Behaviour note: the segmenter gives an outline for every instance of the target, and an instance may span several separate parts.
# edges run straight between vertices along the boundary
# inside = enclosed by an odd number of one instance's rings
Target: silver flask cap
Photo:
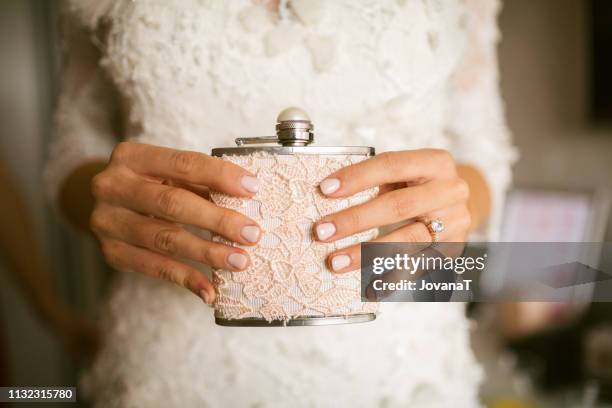
[[[239,138],[235,139],[236,145],[241,146],[247,144],[278,143],[283,146],[306,146],[314,141],[314,135],[313,133],[314,127],[308,115],[303,109],[296,107],[289,107],[280,112],[277,117],[276,126],[276,136],[271,136],[244,138]]]
[[[276,133],[279,143],[284,146],[306,146],[314,141],[314,137],[313,133],[314,127],[307,113],[302,109],[295,107],[290,107],[280,112],[277,118]]]
[[[302,109],[298,107],[290,107],[285,109],[278,114],[275,127],[276,131],[276,136],[243,137],[234,139],[237,147],[215,148],[211,152],[213,156],[250,154],[256,151],[264,151],[275,154],[312,154],[333,155],[342,154],[371,156],[375,154],[374,148],[362,146],[309,146],[314,140],[314,126],[308,114]]]

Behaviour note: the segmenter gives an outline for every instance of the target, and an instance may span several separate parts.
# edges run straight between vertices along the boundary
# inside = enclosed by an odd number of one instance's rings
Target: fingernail
[[[259,188],[259,182],[257,178],[252,176],[251,176],[246,175],[241,178],[241,185],[247,190],[254,193],[258,192]]]
[[[229,264],[235,268],[240,270],[244,269],[247,265],[248,264],[248,260],[246,256],[240,253],[233,253],[228,256],[227,260]]]
[[[319,224],[316,228],[316,234],[319,240],[325,240],[329,238],[335,234],[336,230],[336,229],[333,223],[321,223],[323,224]]]
[[[205,290],[201,290],[200,292],[200,296],[207,305],[212,305],[212,301],[211,297],[207,291]]]
[[[256,226],[246,226],[241,229],[241,236],[247,241],[252,242],[250,243],[255,243],[259,240],[260,234],[260,229]]]
[[[350,265],[351,261],[350,257],[347,255],[337,255],[332,258],[331,263],[331,264],[333,271],[338,271],[345,268]]]
[[[340,180],[336,178],[330,178],[323,180],[320,184],[320,189],[323,194],[327,195],[331,194],[335,192],[339,189],[340,185]]]

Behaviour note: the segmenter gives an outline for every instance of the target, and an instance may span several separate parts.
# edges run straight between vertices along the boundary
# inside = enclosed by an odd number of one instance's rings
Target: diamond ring
[[[432,241],[434,243],[438,242],[440,238],[439,234],[445,230],[445,227],[443,223],[440,219],[434,219],[427,223],[426,224],[427,228],[431,235]]]

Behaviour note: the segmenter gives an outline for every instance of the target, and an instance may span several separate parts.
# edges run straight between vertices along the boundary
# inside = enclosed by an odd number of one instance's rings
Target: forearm
[[[457,167],[458,175],[468,183],[470,190],[470,196],[468,202],[468,209],[469,209],[472,221],[470,228],[471,231],[478,229],[487,219],[491,211],[491,192],[487,183],[484,177],[479,170],[472,166],[467,164],[459,164]]]
[[[59,205],[66,218],[74,225],[83,231],[89,232],[89,221],[94,205],[94,199],[91,192],[91,182],[94,176],[103,170],[106,165],[106,161],[100,160],[87,162],[79,167],[67,177],[61,188],[59,196]]]
[[[0,258],[5,262],[8,269],[15,277],[17,281],[26,293],[37,313],[44,318],[52,320],[61,303],[57,296],[52,283],[47,261],[37,242],[29,208],[22,197],[22,193],[9,173],[0,163],[0,195],[3,199],[0,203]]]

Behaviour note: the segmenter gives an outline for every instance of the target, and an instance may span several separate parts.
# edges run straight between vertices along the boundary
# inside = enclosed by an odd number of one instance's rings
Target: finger
[[[128,208],[142,214],[151,215],[173,222],[191,225],[218,233],[231,241],[246,245],[252,245],[259,241],[261,230],[255,221],[236,211],[220,207],[189,191],[180,188],[144,181],[136,175],[125,175],[123,183],[115,183],[105,194],[106,199],[114,205]]]
[[[469,214],[463,205],[457,205],[434,212],[428,215],[428,219],[439,219],[444,221],[445,229],[440,235],[440,242],[453,242],[462,243],[465,238],[465,232],[469,226]],[[432,236],[427,226],[423,222],[417,221],[391,231],[389,234],[376,238],[370,242],[384,242],[388,243],[397,242],[413,244],[417,244],[414,248],[415,251],[421,250],[418,244],[423,244],[428,245],[432,243]],[[334,252],[329,255],[326,260],[326,264],[329,270],[335,273],[344,273],[361,268],[361,244],[357,244]],[[454,253],[455,247],[446,247],[444,252]]]
[[[455,166],[451,156],[445,150],[429,149],[416,150],[393,152],[386,152],[355,164],[343,168],[330,175],[320,183],[320,188],[323,194],[332,197],[341,197],[350,196],[370,188],[385,184],[404,182],[409,182],[413,184],[419,184],[437,178],[455,175]]]
[[[249,255],[242,249],[206,240],[192,234],[175,224],[161,220],[140,215],[125,209],[115,208],[109,208],[104,214],[92,216],[92,226],[97,233],[103,236],[123,241],[138,247],[149,249],[164,255],[173,257],[184,258],[207,264],[213,267],[233,271],[245,270],[250,264]]]
[[[163,180],[162,184],[175,187],[184,189],[185,190],[190,191],[207,200],[210,200],[210,190],[208,187],[191,183],[187,183],[178,181],[168,180]]]
[[[431,301],[438,299],[448,301],[449,295],[436,296],[435,291],[418,289],[415,287],[418,281],[453,282],[455,274],[447,268],[451,265],[443,266],[450,256],[440,251],[442,245],[409,245],[395,246],[391,243],[389,251],[393,258],[400,257],[401,261],[390,265],[384,265],[378,264],[379,268],[375,275],[373,269],[369,270],[375,265],[368,265],[365,277],[367,286],[365,290],[366,297],[371,300],[380,300],[399,293],[401,299],[408,300]],[[398,291],[387,284],[396,284],[401,282],[413,284],[412,290],[418,290],[413,296],[405,297]],[[382,271],[379,266],[383,266]]]
[[[113,152],[112,161],[126,166],[137,173],[166,179],[170,179],[188,183],[207,186],[214,190],[234,196],[251,196],[258,191],[259,185],[257,178],[251,173],[237,165],[227,161],[198,152],[178,150],[151,145],[127,142],[121,142]]]
[[[338,273],[344,273],[361,268],[361,244],[357,244],[352,246],[339,250],[329,255],[326,260],[326,265],[331,272]],[[376,238],[370,242],[394,242],[417,243],[431,243],[431,236],[426,226],[420,222],[415,222],[397,229],[386,235]]]
[[[138,248],[123,242],[115,240],[103,240],[101,243],[104,256],[108,263],[112,266],[120,270],[133,271],[172,282],[189,290],[201,298],[208,304],[213,304],[215,297],[215,293],[214,288],[210,281],[201,273],[195,269],[180,262],[146,249]]]
[[[391,224],[427,214],[440,208],[446,207],[466,199],[467,191],[461,179],[435,181],[420,185],[392,191],[363,204],[351,207],[334,214],[328,215],[315,224],[315,236],[320,241],[327,242],[336,240],[372,228]]]

